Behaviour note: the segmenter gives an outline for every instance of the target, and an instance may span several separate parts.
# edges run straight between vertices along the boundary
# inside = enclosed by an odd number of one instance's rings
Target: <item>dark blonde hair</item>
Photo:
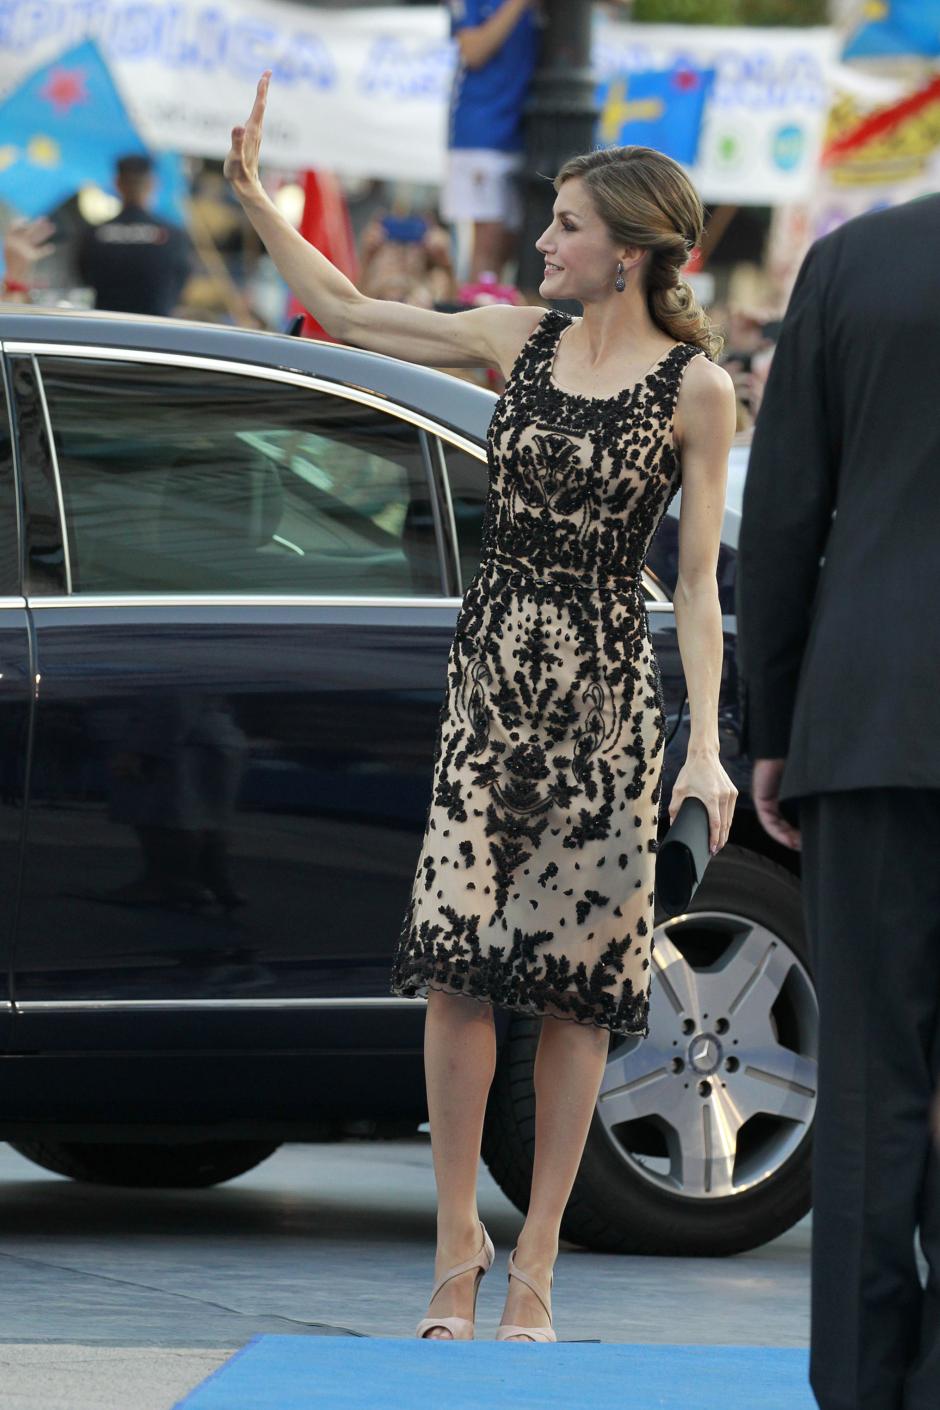
[[[689,284],[679,274],[704,232],[704,212],[701,200],[681,165],[654,149],[638,146],[600,148],[568,160],[553,179],[556,192],[566,180],[577,177],[585,183],[597,212],[616,243],[648,250],[645,284],[649,312],[654,322],[675,340],[695,344],[713,358],[720,353],[724,340],[712,327]]]

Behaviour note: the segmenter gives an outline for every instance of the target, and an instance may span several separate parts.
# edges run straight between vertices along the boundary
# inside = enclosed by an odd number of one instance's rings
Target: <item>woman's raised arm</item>
[[[495,305],[454,314],[425,310],[389,300],[367,298],[284,218],[264,190],[259,177],[259,157],[270,73],[263,73],[247,124],[232,129],[232,145],[223,170],[250,220],[283,278],[300,302],[333,337],[357,346],[433,366],[499,366],[506,374],[545,310],[540,308]]]

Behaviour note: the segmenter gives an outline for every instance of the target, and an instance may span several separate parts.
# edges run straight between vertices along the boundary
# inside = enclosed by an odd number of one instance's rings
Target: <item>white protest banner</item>
[[[594,25],[593,60],[599,78],[684,64],[716,69],[715,82],[704,112],[697,164],[689,171],[701,195],[708,203],[769,204],[807,197],[814,183],[829,100],[829,71],[838,54],[838,37],[832,28],[785,29],[637,24],[612,20],[599,12]]]
[[[268,163],[285,168],[321,168],[347,174],[435,182],[442,178],[448,98],[454,58],[444,7],[323,10],[270,0],[62,0],[4,0],[0,7],[0,96],[9,93],[33,70],[86,38],[96,39],[142,138],[153,148],[218,158],[228,151],[231,127],[247,118],[257,78],[265,67],[274,70],[263,149]]]
[[[266,126],[265,154],[270,165],[436,183],[443,175],[448,98],[454,62],[445,6],[321,10],[273,0],[53,0],[0,0],[0,97],[15,87],[29,72],[86,38],[96,38],[144,140],[155,148],[220,158],[228,149],[231,125],[246,118],[257,77],[268,66],[274,74]],[[716,84],[705,111],[699,161],[691,172],[705,200],[759,205],[808,196],[818,156],[822,124],[828,106],[827,71],[839,47],[833,30],[640,25],[611,19],[599,9],[594,26],[594,63],[599,78],[686,62],[717,69]]]

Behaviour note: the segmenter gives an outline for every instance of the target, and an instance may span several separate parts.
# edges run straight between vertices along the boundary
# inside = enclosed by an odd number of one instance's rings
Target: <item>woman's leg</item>
[[[430,1131],[438,1198],[435,1282],[447,1269],[472,1257],[480,1249],[481,1239],[476,1192],[484,1116],[497,1056],[492,1006],[472,998],[431,990],[428,995],[424,1052]],[[471,1317],[475,1273],[471,1271],[447,1282],[434,1299],[427,1315]],[[448,1338],[450,1333],[443,1329],[431,1329],[430,1337]]]
[[[592,1117],[608,1053],[609,1031],[595,1026],[547,1017],[543,1021],[534,1070],[536,1101],[536,1145],[529,1208],[518,1241],[517,1266],[546,1291],[557,1254],[561,1220],[576,1177]],[[516,1325],[547,1326],[545,1311],[534,1294],[517,1279],[511,1279],[501,1322]]]

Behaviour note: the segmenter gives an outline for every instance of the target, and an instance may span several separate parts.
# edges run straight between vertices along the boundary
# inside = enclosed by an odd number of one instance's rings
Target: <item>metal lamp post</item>
[[[545,25],[539,65],[533,79],[526,108],[526,142],[525,165],[522,173],[524,209],[517,282],[523,291],[536,291],[542,279],[543,259],[533,245],[550,221],[554,191],[550,181],[566,159],[593,147],[598,110],[594,97],[595,83],[591,68],[591,0],[542,0]]]

